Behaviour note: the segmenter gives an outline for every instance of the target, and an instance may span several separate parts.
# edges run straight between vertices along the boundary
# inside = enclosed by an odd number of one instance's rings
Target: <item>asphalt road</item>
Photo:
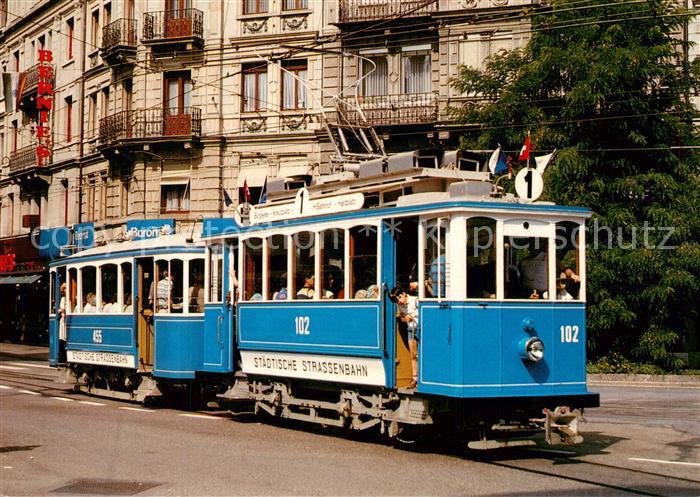
[[[166,407],[150,408],[73,393],[66,386],[55,382],[56,372],[40,362],[0,357],[0,495],[461,495],[505,496],[510,495],[700,495],[700,389],[600,387],[604,407],[588,411],[581,430],[586,440],[582,445],[552,449],[521,449],[481,453],[435,445],[415,450],[394,447],[377,437],[348,437],[336,432],[296,424],[272,423],[250,415],[233,416],[222,410],[191,412]]]

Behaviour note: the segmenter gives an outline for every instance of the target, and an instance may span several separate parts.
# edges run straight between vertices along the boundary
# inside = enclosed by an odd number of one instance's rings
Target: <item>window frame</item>
[[[308,81],[309,68],[308,59],[291,59],[282,63],[282,81],[281,88],[282,110],[304,110],[308,109],[308,93],[306,86],[300,84],[300,80]],[[285,75],[291,76],[294,83],[294,107],[288,107],[285,104]],[[303,107],[299,105],[301,91],[304,92],[305,105]],[[306,71],[306,78],[302,78],[298,75],[300,71]]]
[[[299,10],[308,10],[308,0],[282,0],[282,11],[287,12]],[[289,1],[295,5],[292,7],[288,7],[287,4]]]
[[[241,112],[247,113],[251,112],[254,113],[266,110],[267,98],[267,89],[269,81],[268,65],[266,63],[249,63],[243,65],[241,84],[242,93],[241,100]],[[253,109],[247,109],[246,106],[251,97],[246,94],[246,77],[250,75],[254,75],[255,81],[255,94],[252,98],[253,104]],[[260,97],[261,88],[260,83],[260,78],[261,74],[265,74],[266,84],[263,86],[265,94],[264,101]]]
[[[419,299],[422,300],[441,302],[452,298],[453,288],[453,283],[451,280],[451,263],[450,258],[452,254],[451,246],[452,240],[452,236],[451,223],[454,218],[449,214],[433,214],[420,218],[419,227],[419,250],[418,259],[420,271],[419,274]],[[438,296],[434,297],[427,296],[425,291],[426,285],[426,267],[425,254],[427,237],[427,226],[429,222],[437,220],[438,272]],[[441,271],[441,265],[439,261],[443,254],[440,253],[441,241],[444,248],[444,256],[445,264],[444,275]],[[440,287],[441,275],[444,280],[444,295],[441,296]],[[444,224],[445,228],[445,236],[443,243],[442,240],[441,229]]]
[[[242,4],[242,11],[243,15],[258,14],[265,14],[269,12],[269,0],[251,0],[255,2],[255,10],[248,10],[248,4],[249,0],[243,0]],[[264,5],[264,10],[261,9]]]

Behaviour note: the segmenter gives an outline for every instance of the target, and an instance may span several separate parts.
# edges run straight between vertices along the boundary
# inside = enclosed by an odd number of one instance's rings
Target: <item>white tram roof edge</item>
[[[203,246],[200,233],[194,233],[192,237],[179,233],[176,234],[162,235],[156,238],[132,241],[117,241],[103,245],[86,249],[61,259],[62,262],[75,260],[87,257],[122,253],[126,252],[141,251],[163,248],[192,247]]]

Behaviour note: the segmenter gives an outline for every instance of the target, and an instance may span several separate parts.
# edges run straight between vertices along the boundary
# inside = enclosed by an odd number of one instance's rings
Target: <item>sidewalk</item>
[[[49,348],[44,346],[23,345],[23,344],[6,343],[0,342],[0,356],[4,356],[26,360],[41,361],[48,361],[49,352]]]

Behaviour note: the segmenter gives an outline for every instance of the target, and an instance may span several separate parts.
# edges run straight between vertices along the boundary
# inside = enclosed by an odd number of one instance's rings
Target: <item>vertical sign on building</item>
[[[51,50],[39,50],[39,76],[37,96],[37,109],[38,115],[37,138],[38,142],[37,149],[37,156],[38,168],[46,165],[51,155],[51,132],[49,124],[49,114],[52,109],[54,90],[53,83],[54,79],[52,62],[53,62],[52,51]]]

